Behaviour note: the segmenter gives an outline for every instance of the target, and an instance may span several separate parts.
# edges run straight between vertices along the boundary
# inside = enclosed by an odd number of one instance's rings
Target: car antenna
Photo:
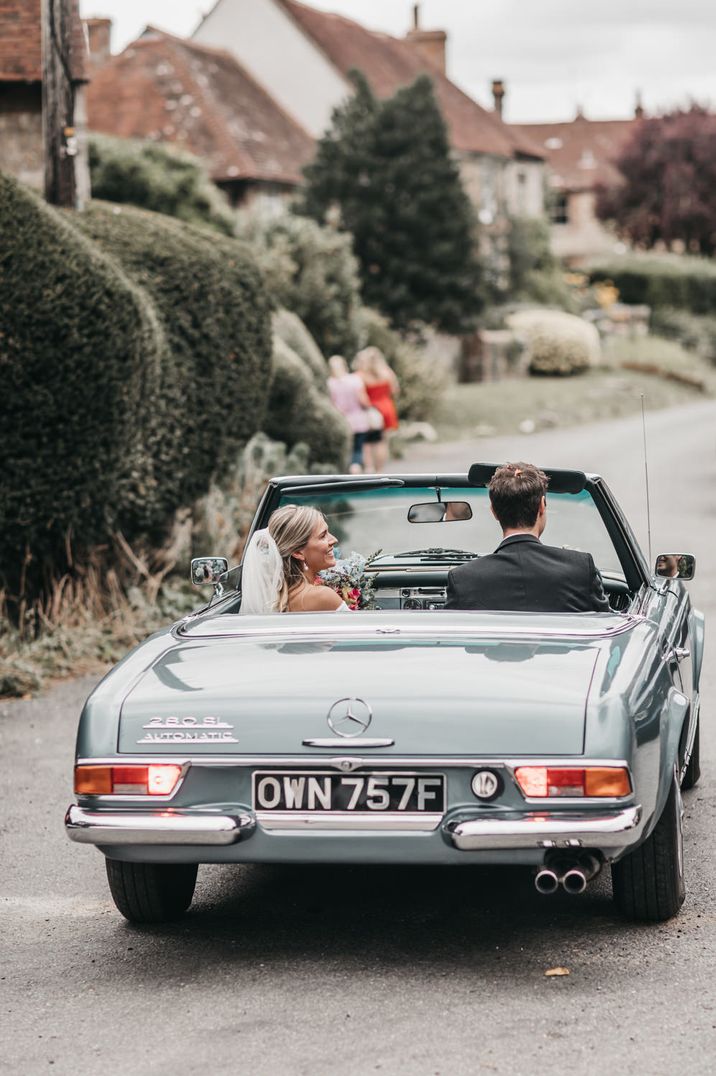
[[[641,393],[641,400],[644,461],[645,479],[647,518],[647,530],[649,561],[651,566],[652,560],[651,524],[650,515],[650,498],[649,479],[648,464],[647,439],[645,409],[645,394]]]

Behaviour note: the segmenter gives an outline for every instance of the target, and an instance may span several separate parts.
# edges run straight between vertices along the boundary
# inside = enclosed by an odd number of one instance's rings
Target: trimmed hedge
[[[217,469],[225,465],[262,425],[270,378],[271,333],[267,298],[258,272],[242,243],[212,234],[165,216],[135,209],[94,203],[85,213],[72,217],[79,229],[115,258],[127,275],[151,297],[170,347],[162,371],[161,396],[156,400],[157,415],[150,447],[167,511],[204,495]]]
[[[711,314],[716,308],[716,262],[686,256],[661,258],[632,256],[627,258],[593,267],[588,274],[591,282],[609,280],[618,288],[620,301],[630,304],[646,304],[653,308],[672,307],[688,310],[697,314]]]
[[[71,548],[104,539],[109,529],[139,515],[144,523],[156,521],[154,462],[141,451],[146,419],[145,403],[159,390],[159,368],[164,345],[160,326],[147,299],[114,264],[33,193],[7,176],[0,175],[0,496],[0,584],[18,599],[20,590],[31,594],[54,571],[63,571],[71,561]]]
[[[540,375],[556,375],[567,376],[579,373],[600,361],[601,349],[599,335],[595,326],[573,315],[554,310],[538,308],[521,310],[512,313],[506,319],[508,326],[526,341],[530,355],[529,373]]]
[[[310,372],[317,389],[322,393],[326,393],[329,374],[327,363],[310,333],[298,316],[287,309],[280,309],[272,316],[272,325],[274,333],[300,357]]]
[[[263,425],[264,432],[271,438],[291,448],[301,441],[308,446],[311,463],[330,464],[342,472],[347,466],[351,441],[350,429],[342,415],[334,408],[326,394],[318,391],[304,362],[279,336],[275,334],[272,365],[273,369],[267,416]]]

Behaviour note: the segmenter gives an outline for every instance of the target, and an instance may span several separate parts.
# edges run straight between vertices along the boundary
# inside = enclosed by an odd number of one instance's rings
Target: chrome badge
[[[146,724],[142,726],[146,734],[136,742],[140,744],[153,743],[184,743],[188,744],[209,743],[236,743],[240,742],[233,736],[234,725],[224,722],[213,716],[206,716],[199,718],[192,716],[167,716],[166,718],[154,717]]]
[[[327,716],[328,725],[335,734],[342,737],[355,737],[360,735],[368,729],[372,720],[372,710],[364,699],[353,697],[348,697],[339,700],[332,705]]]
[[[501,781],[497,774],[490,770],[484,769],[476,772],[472,779],[471,786],[475,796],[483,800],[489,800],[495,797],[497,793],[501,790]]]

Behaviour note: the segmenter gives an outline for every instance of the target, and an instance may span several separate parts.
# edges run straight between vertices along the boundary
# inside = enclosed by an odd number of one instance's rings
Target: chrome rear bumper
[[[331,815],[291,816],[285,811],[265,819],[262,812],[258,819],[259,830],[281,832],[285,836],[301,833],[302,842],[329,833],[363,837],[399,835],[411,831],[414,837],[423,836],[430,840],[437,829],[449,847],[465,852],[498,851],[528,851],[571,848],[592,848],[606,852],[617,851],[634,842],[634,835],[628,836],[640,823],[642,812],[638,805],[597,814],[576,811],[515,813],[496,812],[478,817],[463,812],[443,819],[438,814],[404,817]],[[154,811],[94,809],[71,805],[66,813],[65,825],[69,838],[75,842],[111,846],[225,846],[235,844],[251,836],[257,829],[257,817],[248,810],[233,814],[205,811],[158,810]]]
[[[94,810],[71,805],[65,815],[65,827],[69,838],[75,842],[99,845],[227,845],[236,843],[252,833],[256,824],[253,814],[224,815],[206,812],[183,813],[165,810],[160,813]]]
[[[638,826],[641,818],[641,806],[635,806],[601,815],[572,812],[534,812],[529,815],[496,814],[492,817],[450,819],[443,828],[443,832],[456,848],[465,851],[596,847],[601,850],[619,849],[625,844],[624,835]]]

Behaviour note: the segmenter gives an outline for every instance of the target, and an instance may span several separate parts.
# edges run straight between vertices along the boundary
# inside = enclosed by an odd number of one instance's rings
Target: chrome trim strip
[[[342,622],[336,630],[335,621],[330,625],[322,624],[307,628],[303,621],[287,627],[282,615],[283,627],[257,627],[246,630],[214,631],[204,634],[193,630],[189,633],[183,633],[185,638],[194,639],[272,637],[278,640],[297,635],[306,640],[313,638],[346,639],[361,639],[374,637],[378,633],[387,632],[401,634],[406,638],[421,637],[466,639],[478,637],[539,639],[544,638],[555,638],[569,640],[609,639],[629,631],[638,623],[645,622],[647,618],[640,614],[613,614],[621,616],[621,622],[607,628],[563,631],[549,628],[533,628],[494,625],[473,627],[463,624],[459,626],[439,625],[434,616],[449,615],[453,611],[431,610],[430,624],[424,626],[408,622],[398,623],[387,621],[381,624],[367,624],[363,627]],[[414,615],[412,611],[403,611],[398,615],[408,618]],[[317,614],[292,614],[298,616]]]
[[[231,845],[250,835],[255,830],[255,819],[252,814],[244,813],[235,816],[205,813],[182,814],[165,811],[161,813],[94,811],[73,804],[68,809],[65,819],[65,826],[68,837],[75,842],[99,845]]]
[[[303,745],[316,748],[329,748],[334,749],[346,746],[346,738],[332,737],[334,738],[309,738],[302,741]],[[367,749],[372,748],[389,747],[394,745],[395,741],[389,738],[376,738],[356,737],[354,740],[356,746]]]
[[[342,769],[347,758],[355,768],[381,766],[408,766],[418,769],[439,767],[459,768],[484,767],[513,769],[523,765],[541,765],[549,767],[623,767],[629,769],[628,763],[624,759],[587,758],[583,756],[533,756],[511,757],[498,756],[454,757],[387,755],[382,759],[371,758],[363,759],[358,755],[346,754],[351,744],[344,739],[338,744],[345,753],[335,757],[304,755],[195,755],[191,757],[159,753],[149,756],[122,755],[106,758],[85,758],[77,760],[77,764],[122,765],[155,763],[159,760],[175,762],[179,765],[234,767],[270,766],[275,768],[286,766],[306,767],[315,766]],[[536,805],[545,801],[537,799],[532,801]],[[160,797],[145,797],[154,802]],[[362,745],[356,741],[355,747],[359,749]],[[558,802],[564,803],[564,798],[558,798]],[[584,802],[581,796],[576,802]]]
[[[445,835],[458,850],[469,851],[596,846],[600,849],[620,848],[623,844],[623,835],[636,828],[641,818],[641,806],[634,806],[618,812],[600,815],[568,813],[561,814],[554,812],[548,815],[536,811],[527,816],[494,816],[486,818],[449,821],[443,828]]]
[[[321,812],[275,811],[256,811],[257,823],[266,831],[276,831],[309,832],[313,835],[319,835],[324,831],[340,831],[358,834],[368,832],[433,832],[439,825],[443,817],[440,813],[415,813]]]

